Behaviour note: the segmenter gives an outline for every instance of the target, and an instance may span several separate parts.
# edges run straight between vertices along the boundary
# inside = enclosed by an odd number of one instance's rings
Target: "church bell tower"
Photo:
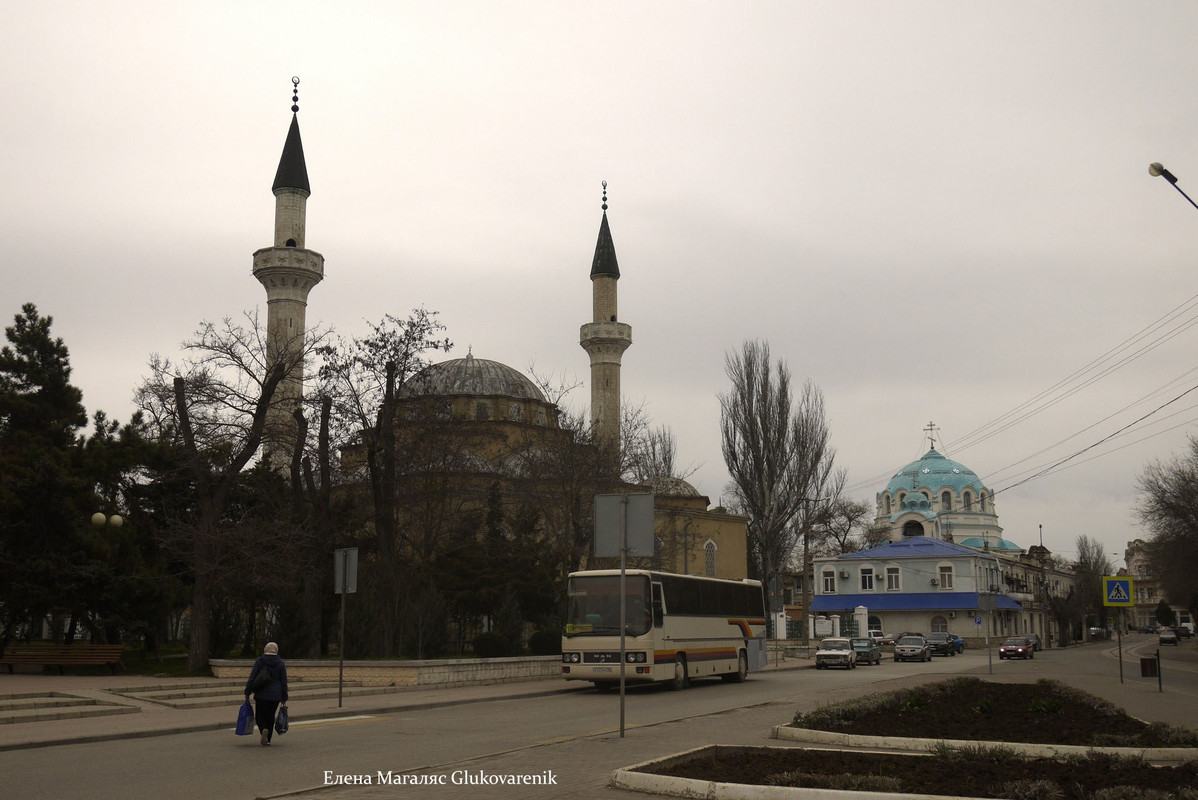
[[[631,326],[617,321],[617,284],[620,274],[607,217],[606,180],[603,184],[602,218],[590,274],[593,299],[593,321],[580,327],[580,344],[590,356],[591,372],[591,420],[598,445],[613,456],[613,463],[617,463],[620,443],[621,411],[620,371],[622,354],[632,343]]]
[[[302,400],[307,298],[310,289],[323,279],[324,257],[319,253],[305,248],[305,231],[306,203],[310,190],[298,120],[298,78],[293,78],[292,119],[272,188],[275,199],[274,245],[253,253],[253,275],[265,288],[267,296],[267,366],[283,363],[287,370],[286,376],[277,388],[268,414],[263,456],[270,458],[275,469],[287,469],[296,446],[294,412]]]

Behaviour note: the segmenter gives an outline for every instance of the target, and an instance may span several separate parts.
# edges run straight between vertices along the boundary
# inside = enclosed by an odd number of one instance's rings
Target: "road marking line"
[[[290,727],[325,725],[331,725],[379,719],[379,717],[372,715],[353,715],[344,717],[297,721],[290,723]]]

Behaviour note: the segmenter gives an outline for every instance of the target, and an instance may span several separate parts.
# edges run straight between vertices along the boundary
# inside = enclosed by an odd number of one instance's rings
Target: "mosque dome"
[[[905,466],[893,476],[885,490],[894,496],[900,491],[912,491],[924,486],[934,491],[947,487],[958,493],[967,488],[971,488],[980,493],[986,488],[976,473],[958,462],[948,459],[933,448],[928,451],[922,458]]]
[[[649,481],[649,486],[655,494],[670,497],[702,497],[701,493],[691,484],[685,480],[667,475],[659,475]]]
[[[475,358],[471,353],[464,358],[454,359],[428,366],[406,382],[400,393],[402,397],[465,395],[478,396],[494,396],[533,400],[543,403],[547,402],[543,393],[533,382],[520,372],[504,364],[490,360]]]

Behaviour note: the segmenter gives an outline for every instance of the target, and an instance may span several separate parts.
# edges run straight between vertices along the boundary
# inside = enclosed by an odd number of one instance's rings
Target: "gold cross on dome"
[[[923,430],[928,433],[931,449],[935,449],[935,433],[938,429],[931,420]]]

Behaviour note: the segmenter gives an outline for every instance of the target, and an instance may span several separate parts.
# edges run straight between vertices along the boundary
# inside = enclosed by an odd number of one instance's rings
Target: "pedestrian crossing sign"
[[[1129,607],[1133,605],[1132,579],[1128,577],[1117,577],[1106,576],[1102,577],[1103,584],[1104,606]]]

